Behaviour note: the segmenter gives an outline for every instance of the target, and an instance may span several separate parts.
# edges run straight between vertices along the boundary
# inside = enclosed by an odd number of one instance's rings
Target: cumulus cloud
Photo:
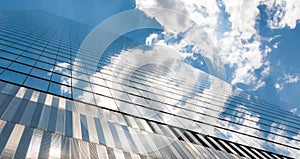
[[[294,75],[288,74],[284,74],[284,79],[285,83],[298,83],[296,82],[300,81],[300,75]]]
[[[146,13],[149,17],[153,17],[165,28],[171,28],[175,33],[179,33],[187,41],[193,43],[199,39],[199,34],[197,34],[199,27],[206,32],[212,43],[218,50],[218,54],[221,58],[223,63],[228,65],[234,71],[230,79],[231,84],[241,83],[249,86],[253,91],[261,87],[265,86],[263,79],[269,75],[269,63],[266,58],[267,54],[273,50],[263,45],[262,42],[264,38],[260,36],[256,27],[260,12],[258,8],[259,5],[266,5],[266,11],[268,15],[268,24],[270,28],[281,28],[287,26],[291,28],[295,28],[297,20],[300,19],[300,11],[299,7],[300,1],[274,1],[276,0],[232,1],[227,0],[221,1],[194,1],[172,0],[166,0],[162,1],[156,0],[151,1],[143,0],[136,0],[136,7],[140,10]],[[148,8],[165,8],[177,11],[187,16],[177,17],[172,15],[152,13]],[[197,24],[198,30],[195,25],[191,25],[185,19],[188,18],[194,20]],[[186,44],[181,44],[182,39],[180,42],[172,45],[180,49]],[[193,47],[192,51],[200,53],[202,48]],[[148,39],[147,44],[154,42]],[[277,48],[278,44],[274,44],[273,48]],[[257,71],[261,72],[257,76]],[[151,38],[157,38],[157,36]]]
[[[265,4],[267,4],[268,11],[270,19],[268,20],[268,24],[270,28],[277,29],[283,28],[284,27],[288,27],[292,29],[296,28],[297,22],[300,18],[300,2],[297,0],[264,0]]]

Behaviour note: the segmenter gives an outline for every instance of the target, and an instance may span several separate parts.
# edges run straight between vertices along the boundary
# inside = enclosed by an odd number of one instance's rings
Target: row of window
[[[100,137],[99,133],[104,134],[112,134],[108,129],[103,129],[103,126],[107,128],[110,122],[105,120],[107,117],[111,122],[118,123],[135,128],[138,128],[144,131],[153,132],[171,137],[175,136],[178,138],[182,137],[169,132],[173,131],[169,127],[172,126],[179,127],[178,123],[182,123],[183,119],[176,123],[176,118],[170,119],[172,121],[161,121],[170,126],[168,127],[164,126],[155,122],[150,122],[149,119],[145,120],[131,117],[108,111],[104,111],[103,109],[96,109],[90,105],[80,104],[82,105],[75,104],[77,108],[70,108],[70,104],[66,104],[65,106],[60,106],[63,102],[59,101],[63,98],[53,98],[50,103],[51,107],[49,107],[43,104],[36,104],[32,102],[23,99],[10,97],[11,96],[2,97],[4,103],[1,104],[2,119],[26,125],[32,127],[37,127],[37,128],[70,136],[88,141],[106,143],[104,137]],[[200,130],[201,133],[206,134],[210,134],[214,132],[207,132],[211,129],[208,125],[197,123],[204,130]],[[236,135],[243,139],[256,140],[255,138],[244,135]],[[31,99],[33,96],[37,102],[41,97],[37,95],[32,95],[32,97],[25,97]],[[69,105],[67,110],[58,109],[58,108],[65,107]],[[118,139],[111,140],[110,135],[108,141],[114,141],[119,142]],[[113,142],[109,142],[109,146],[116,146]],[[236,132],[228,131],[233,136],[235,136]],[[196,130],[191,127],[185,127],[185,129]],[[49,102],[48,95],[43,99]],[[186,121],[185,126],[189,125],[190,121]],[[157,121],[157,119],[150,118],[150,120]],[[27,91],[23,92],[24,97]],[[20,96],[19,91],[16,96]],[[162,113],[158,115],[162,117]],[[144,114],[141,118],[145,118]],[[50,119],[58,119],[56,120],[48,120]],[[224,138],[224,136],[220,136],[220,138]],[[10,110],[7,112],[4,110]],[[258,139],[257,142],[261,142]],[[245,141],[241,141],[242,144]],[[83,115],[88,114],[90,115]]]
[[[11,44],[17,42],[19,46],[20,45],[24,45],[20,47],[22,47],[31,45],[33,46],[31,47],[37,50],[44,50],[45,48],[45,51],[51,53],[55,53],[58,47],[64,55],[66,55],[70,56],[70,52],[72,54],[77,53],[79,46],[80,45],[78,41],[76,43],[72,41],[72,45],[71,45],[64,43],[68,41],[67,39],[59,38],[63,34],[64,34],[62,26],[58,26],[54,29],[61,28],[54,34],[49,36],[49,37],[45,36],[45,31],[48,31],[43,27],[39,26],[38,30],[39,29],[43,29],[39,31],[38,32],[36,28],[33,28],[34,35],[32,32],[22,33],[23,30],[19,30],[15,28],[10,30],[2,27],[2,31],[0,34],[2,36],[1,39],[3,39],[2,42],[6,42],[7,44]],[[52,35],[57,35],[58,33],[57,41],[56,38]],[[35,45],[32,45],[33,41]],[[41,35],[40,37],[41,33],[43,33],[42,36]],[[18,34],[15,33],[18,32]],[[87,52],[89,52],[88,49]],[[40,36],[35,36],[38,35]],[[77,38],[72,38],[75,39]],[[39,39],[38,41],[36,40]],[[51,39],[50,41],[48,40]]]
[[[148,151],[134,145],[129,145],[128,149],[124,150],[95,143],[87,142],[61,135],[32,128],[18,124],[14,124],[0,120],[0,140],[5,142],[0,142],[0,153],[2,157],[15,158],[86,158],[89,156],[90,158],[119,159],[125,159],[157,158],[217,158],[215,157],[232,159],[237,158],[241,158],[236,155],[229,154],[225,152],[215,150],[203,147],[199,145],[186,144],[186,143],[176,140],[172,141],[172,144],[156,149]],[[141,134],[141,135],[135,137],[135,142],[139,142],[149,146],[157,145],[162,141],[153,141],[154,139],[169,140],[163,136],[158,137]]]
[[[23,125],[48,131],[49,132],[54,132],[86,141],[97,143],[111,147],[117,148],[122,150],[131,151],[138,153],[149,150],[160,150],[162,145],[158,144],[152,149],[148,147],[146,143],[157,141],[157,135],[152,135],[152,132],[161,135],[160,138],[164,138],[163,136],[174,138],[174,137],[187,142],[191,142],[197,144],[238,155],[249,157],[269,156],[273,154],[262,152],[257,152],[258,150],[242,146],[236,145],[233,146],[229,143],[224,143],[225,141],[202,136],[189,131],[185,131],[171,126],[162,125],[154,122],[148,121],[143,123],[141,119],[134,118],[124,115],[109,116],[117,113],[108,113],[105,109],[100,118],[94,118],[66,110],[65,113],[61,110],[59,105],[61,102],[56,98],[50,103],[57,106],[51,106],[51,107],[38,104],[23,99],[6,96],[5,97],[1,96],[0,98],[4,99],[0,111],[4,114],[0,114],[3,120],[15,123],[19,123]],[[137,138],[145,134],[142,129],[151,133],[145,136],[151,141],[136,142]],[[175,140],[170,140],[160,144],[165,144],[169,142],[174,142]],[[9,111],[5,111],[5,105],[8,105]],[[84,107],[81,104],[78,109]],[[4,138],[8,136],[0,134]],[[112,123],[123,123],[120,125]],[[228,148],[223,148],[225,144]],[[112,121],[107,121],[106,119],[110,119]],[[11,100],[11,102],[7,102],[7,100]],[[126,143],[126,138],[129,143]],[[220,155],[222,159],[224,156]],[[190,158],[191,156],[184,156]],[[30,114],[24,114],[26,113],[32,113]],[[128,124],[131,127],[127,127]],[[162,146],[168,146],[168,144]],[[182,153],[180,149],[178,151]]]
[[[45,91],[49,90],[49,92],[71,98],[72,93],[71,92],[71,87],[51,82],[49,83],[48,81],[33,77],[28,76],[25,82],[25,75],[6,70],[2,75],[2,79],[20,84],[24,83],[24,85],[29,87],[34,88]],[[77,84],[73,84],[73,86],[80,88],[78,89],[74,88],[72,89],[74,98],[78,100],[94,104],[105,105],[102,101],[103,97],[95,96],[95,99],[93,99],[93,95],[91,93],[80,90],[81,89],[84,89],[88,91],[92,91],[89,83],[85,83],[82,81],[73,79],[72,82]],[[111,97],[109,94],[105,94],[105,92],[109,92],[107,88],[96,85],[92,85],[93,92],[102,94],[103,95],[107,95]],[[35,67],[31,72],[34,76],[34,72],[38,72],[35,74],[41,78],[44,78],[50,75],[45,70],[43,74],[43,72]],[[143,98],[147,97],[147,92],[141,93],[143,89],[148,89],[143,87],[139,90],[134,95],[142,96]],[[125,94],[116,96],[116,93],[120,91],[114,91],[115,98],[125,97],[128,96]],[[206,98],[200,98],[198,102],[197,101],[195,106],[202,105],[200,101]],[[194,111],[198,109],[194,106],[191,107],[191,109],[187,106],[186,109]],[[158,98],[158,100],[164,102],[170,99],[165,99],[162,97]],[[297,130],[293,130],[288,128],[285,130],[297,133]],[[177,102],[177,101],[182,99],[176,99],[176,101],[166,104],[173,104]],[[218,116],[211,116],[215,118],[219,118],[219,114],[215,114]],[[125,100],[128,102],[131,102],[135,100]],[[212,104],[210,99],[207,104]],[[268,127],[261,127],[264,128],[268,131]],[[152,97],[148,96],[148,99],[152,99]],[[70,79],[65,79],[66,81],[70,81]],[[116,106],[110,108],[116,109]],[[51,78],[56,77],[55,74]],[[148,94],[152,94],[152,92],[148,92]],[[138,88],[137,86],[135,83],[135,87]],[[42,77],[44,73],[45,77]],[[122,101],[125,98],[121,98]],[[84,98],[87,96],[89,98]],[[202,113],[200,108],[200,113]],[[127,109],[123,111],[128,111]],[[132,88],[131,91],[132,94]],[[136,98],[138,97],[133,97]],[[141,103],[136,103],[139,104]]]
[[[53,32],[59,33],[60,34],[56,34],[52,41],[56,43],[61,43],[60,39],[64,39],[63,43],[67,46],[73,46],[75,41],[77,45],[79,44],[77,40],[76,35],[83,39],[89,30],[85,25],[85,27],[81,27],[77,25],[70,27],[73,24],[67,23],[63,21],[59,21],[58,23],[53,23],[56,24],[60,24],[56,26],[63,28],[61,30],[57,30],[57,28],[52,25],[50,27],[48,22],[50,22],[45,19],[38,19],[32,20],[30,16],[29,21],[25,21],[25,19],[21,19],[15,18],[13,19],[7,18],[7,22],[1,24],[2,30],[4,30],[9,33],[14,33],[17,31],[19,35],[23,35],[21,36],[27,35],[26,38],[29,38],[34,39],[38,36],[41,31],[38,29],[42,29],[42,31],[50,30],[54,30],[53,31],[43,32],[43,36],[45,39],[45,37],[49,38],[53,36]],[[41,39],[41,44],[44,40],[44,44],[46,40]],[[76,34],[71,34],[71,32],[76,32]],[[63,37],[60,35],[65,34],[65,36]],[[72,45],[69,45],[71,41]],[[60,40],[55,40],[55,39],[59,39]],[[69,36],[67,35],[66,34],[69,34]]]
[[[114,158],[127,159],[141,158],[146,157],[132,152],[125,152],[121,150],[107,147],[94,143],[90,143],[80,140],[56,134],[51,133],[17,124],[8,123],[0,119],[0,133],[1,135],[0,140],[2,141],[0,144],[0,153],[2,157],[13,158],[78,158],[88,158],[86,157],[94,158],[105,159]]]
[[[6,70],[2,75],[2,79],[20,84],[24,83],[24,85],[29,87],[34,88],[56,94],[71,98],[73,92],[74,99],[94,104],[101,106],[106,105],[105,102],[115,103],[111,99],[107,98],[103,99],[104,97],[95,94],[95,98],[91,93],[78,89],[74,88],[72,89],[68,86],[62,85],[52,82],[49,83],[48,81],[33,77],[28,76],[25,82],[26,76],[21,74]],[[93,92],[112,97],[111,96],[107,88],[96,85],[92,85]],[[77,84],[74,86],[85,90],[89,88],[87,91],[92,91],[91,87],[87,87],[90,83],[84,83],[74,79],[72,82]],[[114,91],[114,97],[129,102],[136,101],[137,97],[134,96],[133,98],[126,100],[126,94],[116,96],[116,93],[120,91]],[[195,111],[198,113],[205,115],[203,110],[191,105],[188,105],[184,108],[190,111]],[[48,74],[44,71],[45,73],[40,72],[38,68],[34,68],[31,72],[32,74],[37,71],[36,76],[39,76],[41,78],[45,78]],[[138,90],[134,95],[140,96],[144,98],[147,97],[147,92],[141,93],[143,89],[148,89],[143,87],[142,90]],[[297,134],[298,130],[297,129],[297,125],[295,125],[293,129],[288,127],[284,130],[286,131]],[[127,104],[117,104],[121,111],[130,112],[130,109],[123,105]],[[264,123],[268,124],[268,121],[261,120],[262,125],[261,129],[267,131],[268,133],[269,127],[264,125]],[[211,118],[219,118],[219,114],[214,113],[210,113]],[[117,105],[113,104],[107,108],[118,110]],[[196,102],[196,106],[202,105],[206,103],[201,104],[201,100],[205,99],[207,98],[200,98],[198,102]],[[158,101],[164,102],[169,99],[163,100],[165,98],[162,97],[158,98]],[[143,106],[150,108],[152,106],[147,106],[147,102],[143,102]],[[166,103],[172,105],[178,101],[174,101],[173,103]],[[207,108],[213,110],[215,110],[208,107],[210,106],[206,106],[203,108]],[[141,104],[141,102],[133,102],[136,104]],[[207,104],[212,104],[210,99]],[[280,125],[275,125],[280,129],[281,129]],[[58,74],[53,74],[52,78],[57,76],[54,76]],[[151,96],[147,98],[153,100]],[[148,94],[152,94],[152,92],[148,92]],[[199,120],[203,118],[198,117]],[[20,67],[24,69],[26,67]],[[44,73],[45,77],[42,77]],[[65,79],[67,81],[71,80]],[[132,89],[130,89],[132,94]],[[180,100],[179,98],[175,100]],[[217,111],[222,111],[221,109]],[[135,110],[131,112],[136,112]],[[256,121],[253,122],[256,124]],[[143,108],[137,107],[141,109]],[[232,116],[231,114],[228,115]],[[171,95],[174,96],[174,94]]]
[[[50,74],[51,73],[47,73],[44,71],[40,71],[37,73],[39,73],[43,74],[40,72],[45,72],[43,73],[48,75],[44,75],[49,78]],[[44,62],[42,66],[44,67],[45,69],[46,67],[47,66],[43,66],[44,65],[46,65]],[[41,64],[39,62],[36,64]],[[60,69],[55,69],[58,70]],[[58,74],[54,74],[56,75]],[[42,75],[41,77],[43,77]],[[55,77],[57,76],[53,76]],[[88,79],[87,77],[86,79]],[[34,75],[34,72],[33,73]],[[56,79],[57,79],[58,78],[56,78]],[[81,87],[81,89],[82,89],[82,88]],[[69,96],[68,95],[68,97],[69,97]]]

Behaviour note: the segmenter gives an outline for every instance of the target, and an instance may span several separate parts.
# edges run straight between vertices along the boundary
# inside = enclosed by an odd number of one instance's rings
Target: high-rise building
[[[0,12],[0,156],[6,158],[143,158],[294,158],[300,155],[300,118],[294,115],[228,84],[200,70],[194,70],[201,82],[195,84],[187,72],[186,76],[180,78],[166,66],[149,63],[136,67],[137,61],[143,58],[133,53],[124,52],[113,56],[103,55],[97,65],[93,65],[94,58],[87,50],[85,54],[78,54],[81,43],[93,27],[67,19],[39,11],[26,11],[22,12]],[[125,35],[107,49],[117,48],[121,41],[132,41]],[[97,71],[89,69],[97,67]]]

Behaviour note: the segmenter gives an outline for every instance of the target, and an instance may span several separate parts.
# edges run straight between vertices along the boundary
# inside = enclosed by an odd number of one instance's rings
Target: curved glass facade
[[[190,158],[290,158],[300,156],[300,118],[260,99],[250,95],[204,72],[188,66],[183,67],[190,70],[178,75],[166,66],[153,63],[142,65],[145,57],[124,51],[117,54],[103,54],[100,61],[95,61],[89,49],[84,56],[78,54],[79,46],[93,27],[39,11],[29,11],[27,12],[0,12],[0,19],[0,153],[2,157],[17,158]],[[107,49],[112,52],[123,47],[120,41],[126,41],[133,45],[136,41],[124,36]],[[97,66],[97,71],[92,70]]]

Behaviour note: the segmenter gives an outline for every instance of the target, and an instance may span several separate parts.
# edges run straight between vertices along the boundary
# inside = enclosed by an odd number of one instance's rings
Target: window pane
[[[72,78],[72,86],[75,87],[89,91],[91,91],[91,88],[89,83],[84,81],[78,80]]]
[[[7,46],[8,45],[4,45],[0,44],[0,50],[4,50]],[[0,43],[2,43],[2,40],[0,38]]]
[[[68,86],[61,85],[54,83],[50,82],[52,83],[50,83],[49,92],[60,95],[70,98],[71,98],[71,87],[66,87]]]
[[[5,51],[9,52],[20,55],[23,51],[24,50],[17,49],[12,47],[8,47],[8,49],[7,47]]]
[[[9,68],[13,70],[25,73],[29,74],[28,73],[30,72],[31,68],[31,67],[21,64],[17,63],[13,63]]]
[[[25,52],[21,55],[27,57],[34,59],[38,59],[39,55],[33,54],[34,53]]]
[[[46,70],[50,70],[53,69],[54,66],[43,62],[38,61],[35,66],[40,67],[38,68],[42,68]]]
[[[16,60],[19,62],[30,65],[34,65],[36,61],[28,58],[22,57],[20,57]]]
[[[3,59],[0,58],[0,66],[6,68],[8,66],[10,66],[8,65],[12,62],[11,61]]]
[[[41,54],[41,51],[33,48],[29,48],[27,51],[40,55],[38,54]]]
[[[0,57],[6,58],[7,59],[14,60],[19,56],[16,55],[4,52],[1,52],[0,55]]]
[[[55,64],[55,60],[51,58],[42,56],[40,58],[39,61],[43,61],[48,63]],[[55,58],[55,57],[52,57]],[[54,55],[53,55],[54,56]]]
[[[70,76],[71,75],[71,71],[68,69],[67,69],[60,67],[56,66],[54,70],[54,72],[55,72],[66,75]]]
[[[93,84],[92,83],[92,88],[93,92],[107,96],[111,96],[110,92],[108,88]]]
[[[24,81],[26,77],[27,76],[19,73],[18,73],[7,70],[1,74],[0,77],[1,79],[15,83],[20,84],[22,84]]]
[[[52,72],[45,71],[40,69],[34,68],[33,68],[30,74],[41,78],[48,79],[48,81],[51,77]]]
[[[54,73],[53,74],[51,78],[51,80],[56,82],[61,83],[63,75],[58,74]]]
[[[39,89],[45,91],[47,90],[49,83],[50,82],[40,79],[29,76],[25,82],[24,85],[34,88]]]
[[[112,98],[104,97],[106,96],[95,95],[96,104],[99,106],[104,107],[115,110],[119,110],[118,109],[116,104]]]
[[[57,60],[64,62],[70,63],[70,60],[66,58],[59,56],[57,56]]]
[[[89,92],[83,91],[78,89],[72,88],[73,98],[77,100],[89,103],[95,104],[95,102],[93,94]]]

